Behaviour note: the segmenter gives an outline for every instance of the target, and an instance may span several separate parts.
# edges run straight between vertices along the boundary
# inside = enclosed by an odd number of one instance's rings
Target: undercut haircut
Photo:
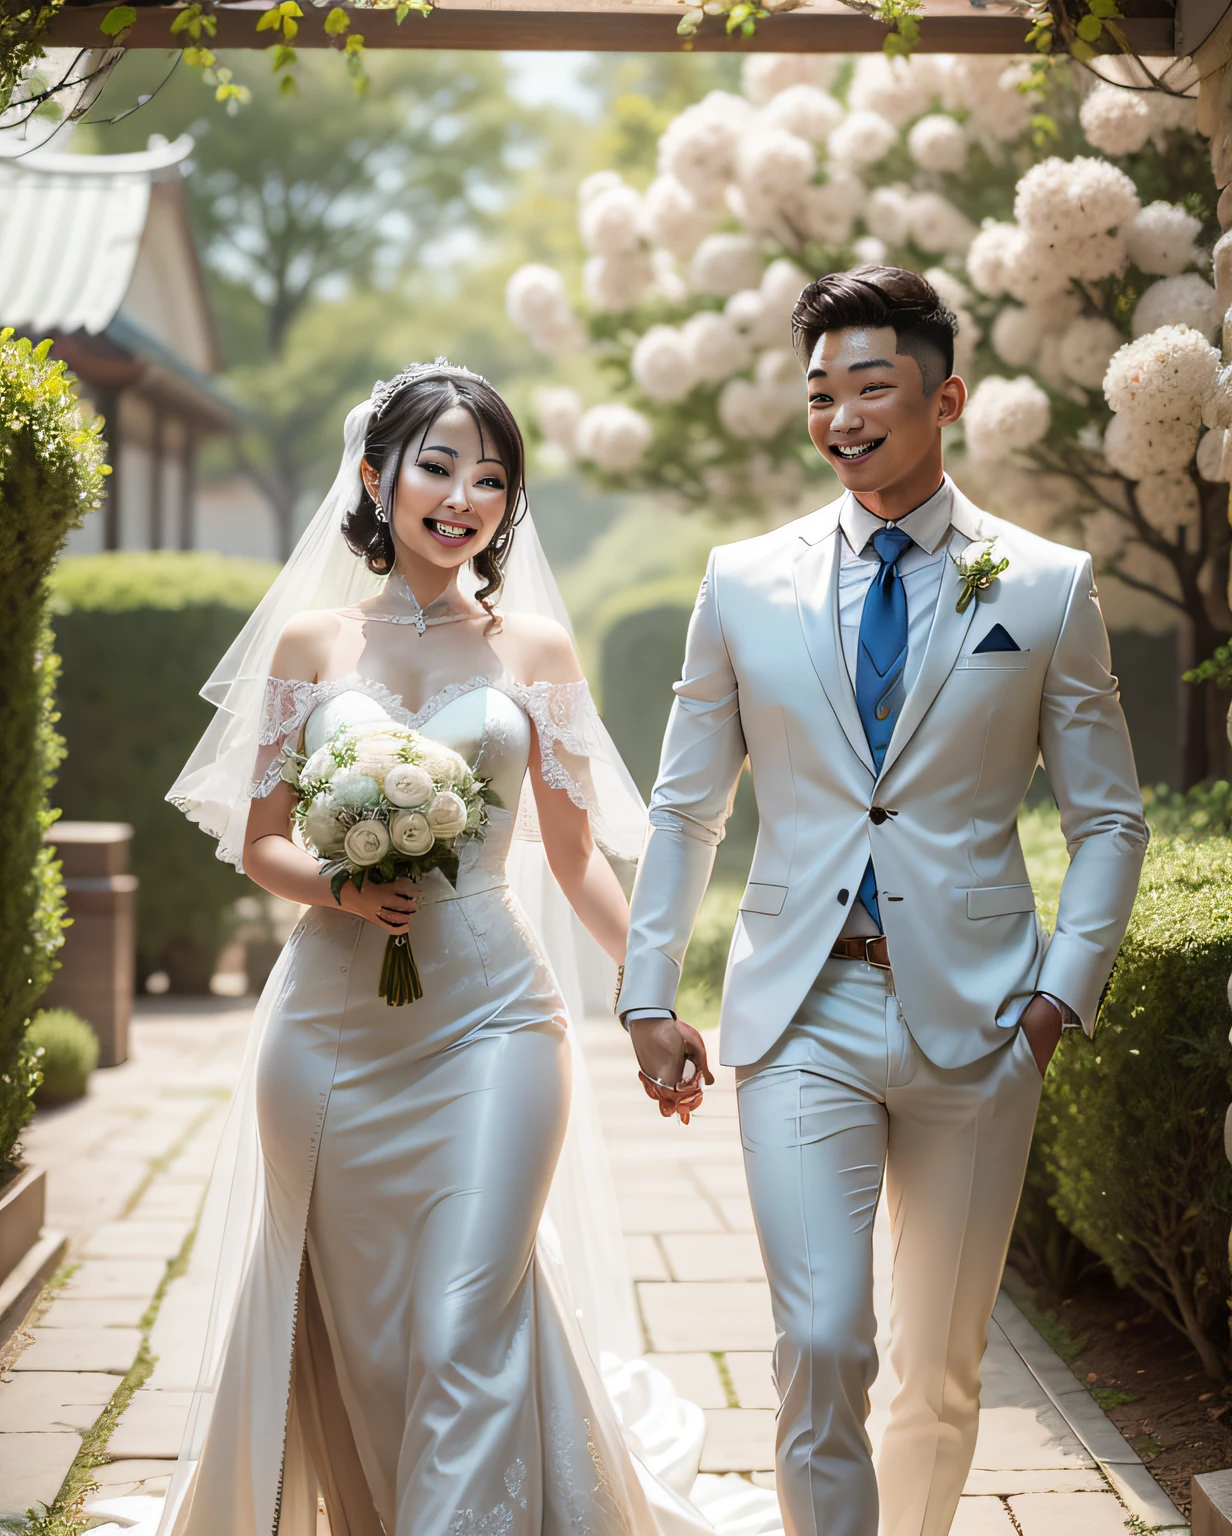
[[[907,269],[868,264],[845,272],[829,273],[803,288],[792,315],[792,343],[806,370],[821,334],[849,328],[894,328],[897,352],[914,357],[920,370],[925,395],[931,395],[953,372],[957,321],[953,312],[942,303],[935,289],[923,276]]]

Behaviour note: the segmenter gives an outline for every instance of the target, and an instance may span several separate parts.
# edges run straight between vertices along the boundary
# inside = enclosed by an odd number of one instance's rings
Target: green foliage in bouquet
[[[1228,976],[1232,968],[1232,840],[1216,836],[1197,843],[1158,836],[1149,849],[1140,892],[1093,1043],[1075,1031],[1067,1032],[1044,1087],[1024,1214],[1030,1227],[1042,1196],[1067,1230],[1107,1265],[1118,1284],[1131,1288],[1190,1341],[1212,1378],[1221,1378],[1232,1363],[1228,1319],[1229,1268],[1227,1236],[1232,1217],[1232,1171],[1223,1148],[1223,1121],[1232,1088],[1232,1064],[1228,1044]]]
[[[35,1095],[37,1103],[51,1105],[69,1102],[85,1095],[89,1076],[98,1064],[99,1041],[91,1026],[78,1015],[67,1009],[39,1010],[32,1020],[27,1035],[28,1044],[37,1059],[42,1081]]]
[[[51,978],[64,920],[63,893],[55,854],[42,841],[56,817],[47,800],[62,753],[54,705],[57,665],[46,623],[46,580],[69,529],[100,503],[104,470],[98,421],[87,425],[80,417],[72,378],[49,355],[50,342],[35,347],[6,329],[0,332],[0,649],[5,661],[0,673],[0,800],[6,811],[0,822],[0,1180],[15,1162],[17,1138],[30,1116],[39,1070],[25,1037],[31,1010]]]
[[[139,977],[165,970],[174,992],[204,992],[226,937],[233,903],[250,888],[214,856],[214,845],[163,798],[213,715],[197,692],[268,586],[277,568],[267,563],[193,552],[106,553],[65,560],[51,584],[53,620],[63,665],[59,705],[68,754],[61,778],[61,803],[67,816],[128,821],[134,826],[133,868],[138,877],[137,934]]]

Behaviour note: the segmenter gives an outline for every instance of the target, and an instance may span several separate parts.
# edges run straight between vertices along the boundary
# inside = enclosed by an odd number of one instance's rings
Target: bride
[[[525,513],[522,436],[507,405],[484,379],[441,361],[408,369],[350,414],[339,478],[286,568],[204,691],[219,707],[212,726],[169,796],[265,889],[307,909],[265,991],[197,1242],[217,1255],[204,1360],[183,1452],[160,1529],[175,1536],[313,1536],[321,1500],[333,1536],[684,1536],[712,1528],[644,1464],[653,1457],[613,1403],[595,1363],[604,1347],[639,1352],[606,1246],[620,1240],[606,1203],[592,1110],[569,1087],[574,1045],[566,1005],[573,913],[616,963],[624,956],[628,905],[603,851],[637,857],[645,812],[589,698],[552,580]],[[291,838],[296,792],[281,777],[283,745],[311,753],[341,728],[390,718],[458,751],[496,792],[485,841],[466,845],[455,890],[438,871],[418,882],[347,884],[336,902],[316,860]],[[424,996],[408,1006],[388,1006],[377,990],[388,937],[410,933]],[[695,1035],[689,1051],[704,1073],[704,1049]]]

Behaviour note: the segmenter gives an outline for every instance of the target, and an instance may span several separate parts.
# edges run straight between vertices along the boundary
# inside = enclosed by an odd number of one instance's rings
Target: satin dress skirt
[[[391,1008],[375,994],[386,938],[375,926],[342,912],[314,908],[303,921],[286,987],[273,1012],[258,1066],[258,1113],[269,1209],[293,1213],[307,1191],[305,1254],[294,1321],[286,1435],[273,1530],[303,1536],[315,1531],[318,1487],[335,1536],[545,1536],[651,1530],[652,1524],[636,1486],[625,1495],[628,1456],[596,1422],[595,1401],[602,1395],[536,1254],[536,1234],[566,1126],[570,1084],[564,1006],[539,946],[504,883],[476,869],[458,897],[443,884],[422,896],[411,937],[425,995],[413,1004]]]

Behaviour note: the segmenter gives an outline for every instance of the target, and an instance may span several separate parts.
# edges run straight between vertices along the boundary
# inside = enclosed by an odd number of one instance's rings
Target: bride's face
[[[509,481],[506,464],[494,455],[493,445],[484,438],[470,412],[459,404],[440,414],[419,441],[408,443],[397,482],[390,522],[399,562],[408,556],[448,570],[459,567],[486,547],[497,532],[507,507]],[[361,469],[369,493],[379,500],[379,476],[365,459]]]

